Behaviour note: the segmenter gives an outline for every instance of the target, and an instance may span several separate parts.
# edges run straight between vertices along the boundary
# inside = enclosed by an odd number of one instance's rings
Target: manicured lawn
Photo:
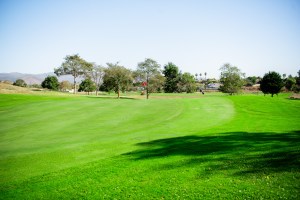
[[[289,100],[286,93],[273,98],[261,95],[249,95],[225,96],[220,94],[190,95],[153,95],[154,99],[116,99],[81,96],[29,95],[7,94],[0,97],[0,199],[75,199],[79,198],[96,199],[248,199],[300,199],[300,100]]]

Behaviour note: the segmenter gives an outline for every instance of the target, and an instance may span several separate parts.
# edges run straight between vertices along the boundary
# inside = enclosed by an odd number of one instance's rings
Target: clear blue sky
[[[0,72],[44,73],[53,71],[53,67],[59,67],[66,55],[78,53],[84,59],[104,65],[108,62],[119,62],[126,67],[135,69],[138,63],[147,58],[151,58],[159,62],[162,66],[168,62],[174,62],[183,72],[202,73],[207,72],[208,76],[219,78],[219,69],[223,64],[228,62],[240,68],[247,76],[254,75],[262,76],[265,72],[272,71],[295,75],[300,68],[300,0],[208,0],[204,1],[198,0],[108,0],[104,1],[76,0],[0,0]]]

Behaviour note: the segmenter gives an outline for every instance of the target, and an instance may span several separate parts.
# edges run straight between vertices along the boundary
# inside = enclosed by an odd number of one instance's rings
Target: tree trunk
[[[146,91],[146,98],[149,99],[149,90],[148,89],[149,85],[148,87],[149,77],[147,75],[147,79],[146,82],[147,80],[146,84],[147,82]]]
[[[96,97],[98,95],[98,91],[100,87],[98,81],[95,81],[96,85]]]
[[[74,74],[74,92],[73,92],[75,95],[76,91],[76,78]]]
[[[120,83],[118,83],[118,100],[120,97]]]
[[[146,98],[149,99],[149,95],[148,86],[147,84],[146,91]]]

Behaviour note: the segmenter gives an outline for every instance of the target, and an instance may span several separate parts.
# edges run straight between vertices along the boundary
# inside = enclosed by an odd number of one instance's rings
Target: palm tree
[[[205,71],[204,76],[205,74],[205,79],[206,81],[206,77],[207,73]]]
[[[195,74],[196,80],[197,82],[198,79],[198,74],[197,73]]]

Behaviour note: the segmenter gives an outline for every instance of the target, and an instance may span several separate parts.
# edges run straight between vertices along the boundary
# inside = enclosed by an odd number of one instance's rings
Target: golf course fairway
[[[143,99],[125,98],[120,99],[90,96],[10,94],[0,94],[0,199],[300,199],[300,100],[290,100],[287,93],[274,97],[250,94],[227,96],[218,93],[189,98],[188,94],[178,94],[179,98],[168,96],[164,98]]]

